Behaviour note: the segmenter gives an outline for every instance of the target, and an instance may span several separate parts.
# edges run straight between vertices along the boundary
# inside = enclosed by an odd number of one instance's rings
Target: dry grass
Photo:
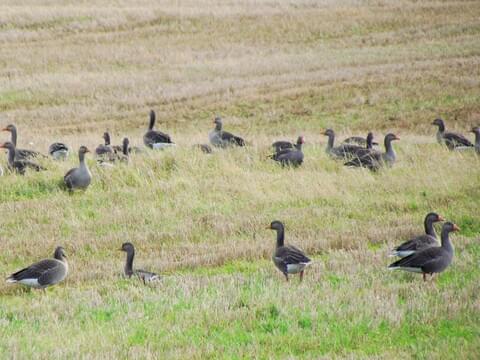
[[[19,129],[19,144],[45,151],[51,142],[61,140],[76,148],[82,143],[94,149],[108,128],[116,144],[126,135],[139,146],[150,108],[156,109],[160,128],[171,134],[178,146],[175,150],[134,156],[129,164],[103,171],[89,159],[95,181],[86,193],[69,196],[58,185],[64,172],[77,162],[74,155],[65,164],[44,160],[48,172],[0,178],[0,272],[5,275],[30,262],[49,255],[59,243],[68,251],[72,271],[66,283],[43,294],[0,284],[0,357],[35,358],[333,358],[401,358],[474,358],[480,350],[478,267],[480,222],[480,159],[472,153],[450,153],[436,144],[431,119],[443,115],[449,128],[465,133],[474,124],[480,124],[480,41],[480,5],[474,1],[241,1],[94,1],[6,1],[0,3],[0,124],[16,123]],[[463,231],[454,237],[456,256],[454,265],[435,281],[424,285],[418,277],[385,271],[388,248],[422,230],[423,216],[433,209],[460,225]],[[394,168],[375,174],[347,169],[324,154],[325,138],[319,134],[324,127],[333,127],[341,137],[373,130],[378,140],[391,130],[403,138],[396,145],[399,161]],[[269,260],[275,235],[264,228],[274,219],[286,221],[288,241],[303,247],[316,261],[303,284],[285,284]],[[226,128],[244,136],[251,146],[206,156],[190,146],[206,142],[214,114],[224,115]],[[280,138],[294,139],[300,133],[307,137],[305,165],[297,170],[282,169],[266,160],[270,143]],[[138,247],[138,265],[166,274],[161,284],[147,288],[120,278],[124,255],[115,250],[126,240]]]

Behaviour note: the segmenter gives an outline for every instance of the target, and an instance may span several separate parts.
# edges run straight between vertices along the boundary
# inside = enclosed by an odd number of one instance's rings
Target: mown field
[[[62,140],[75,149],[84,144],[92,150],[102,142],[102,132],[109,130],[116,145],[127,135],[133,145],[141,145],[150,109],[157,110],[158,128],[170,134],[178,146],[167,151],[133,155],[130,162],[108,170],[98,167],[90,154],[88,161],[95,180],[87,191],[69,196],[60,186],[65,171],[78,163],[76,153],[63,163],[41,160],[48,171],[0,177],[0,274],[5,277],[31,262],[51,256],[56,245],[65,246],[71,271],[65,282],[44,292],[0,283],[0,358],[117,358],[128,359],[282,358],[477,359],[480,353],[480,158],[472,152],[452,153],[437,144],[432,119],[443,116],[448,128],[467,134],[472,125],[480,125],[480,3],[476,1],[345,1],[273,0],[97,1],[3,0],[0,4],[0,127],[14,122],[19,130],[19,146],[47,152],[49,143]],[[423,217],[434,210],[463,229],[451,237],[456,250],[453,266],[426,284],[419,275],[387,271],[389,248],[423,231]],[[387,132],[395,132],[402,140],[395,143],[399,163],[380,173],[345,168],[325,155],[326,138],[320,134],[329,126],[342,138],[372,131],[380,143]],[[270,261],[276,235],[266,228],[274,218],[286,222],[286,241],[304,249],[315,260],[301,284],[295,277],[288,284]],[[191,145],[207,142],[214,115],[222,115],[226,129],[244,137],[249,146],[205,155]],[[301,134],[306,138],[304,167],[284,170],[267,159],[273,140],[294,139]],[[136,266],[163,274],[162,282],[149,286],[122,277],[125,254],[117,250],[125,240],[137,245]],[[8,133],[0,133],[0,141],[8,140]],[[0,165],[7,165],[2,151]]]

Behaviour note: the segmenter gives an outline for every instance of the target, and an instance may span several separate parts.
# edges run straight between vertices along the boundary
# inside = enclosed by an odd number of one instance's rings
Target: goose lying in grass
[[[81,146],[78,153],[79,155],[79,167],[70,169],[64,176],[64,182],[68,190],[71,192],[78,189],[81,190],[86,190],[91,182],[92,176],[88,167],[85,161],[85,153],[90,152],[86,146]]]
[[[392,145],[392,141],[397,140],[401,140],[395,135],[390,133],[385,136],[384,142],[385,148],[385,153],[373,150],[367,154],[361,157],[357,157],[345,163],[346,166],[357,167],[364,167],[370,170],[375,171],[386,165],[391,166],[395,163],[396,159],[396,155]]]
[[[305,141],[303,136],[300,136],[297,141],[297,142],[292,149],[286,148],[288,149],[281,150],[270,156],[270,158],[278,162],[283,166],[291,166],[296,167],[300,166],[303,162],[304,158],[304,153],[303,155],[302,147]]]
[[[388,268],[391,270],[402,270],[410,272],[422,273],[424,281],[426,281],[426,274],[433,276],[434,273],[439,273],[445,270],[451,263],[454,254],[454,250],[449,238],[449,233],[460,230],[458,226],[450,222],[446,222],[443,226],[441,234],[441,247],[430,247],[403,258],[391,264]]]
[[[292,245],[284,245],[284,226],[282,222],[278,221],[273,221],[267,229],[271,229],[277,231],[277,236],[276,247],[272,258],[275,265],[284,275],[287,281],[289,280],[288,275],[300,273],[300,281],[302,281],[305,268],[311,264],[311,260],[307,257],[303,251]]]
[[[34,158],[40,156],[42,156],[39,152],[31,150],[21,149],[17,148],[17,130],[15,126],[16,125],[11,124],[1,130],[3,131],[7,131],[11,133],[11,141],[10,141],[15,147],[15,158],[19,160],[26,160]]]
[[[125,262],[124,273],[127,278],[131,278],[132,275],[136,276],[143,281],[144,285],[145,283],[160,280],[160,276],[155,273],[137,269],[133,270],[133,262],[135,255],[135,250],[133,244],[129,242],[126,242],[122,244],[120,251],[123,251],[127,253],[126,264]]]
[[[54,259],[45,259],[31,265],[9,276],[6,280],[7,283],[19,283],[31,287],[41,289],[54,285],[64,280],[68,273],[68,265],[64,249],[61,247],[57,247],[54,253]]]
[[[303,137],[301,136],[299,136],[296,143],[294,143],[286,141],[277,141],[272,144],[272,147],[274,148],[275,154],[284,150],[288,150],[297,148],[298,150],[298,146],[301,145],[302,140],[303,142]]]
[[[439,128],[438,129],[436,136],[438,143],[444,144],[451,150],[461,150],[467,148],[473,147],[474,146],[467,138],[460,134],[451,132],[446,132],[445,125],[443,119],[437,118],[431,123]]]
[[[427,214],[424,221],[425,234],[417,236],[409,240],[394,248],[390,256],[394,256],[405,257],[422,250],[434,246],[438,246],[437,236],[435,230],[433,223],[438,222],[446,220],[441,216],[436,213],[432,212]]]
[[[51,157],[55,160],[66,160],[66,157],[67,159],[69,153],[69,149],[67,145],[63,143],[57,142],[52,144],[51,144],[48,151]]]
[[[146,133],[144,134],[143,139],[145,146],[146,146],[152,149],[162,149],[167,147],[176,146],[172,141],[170,136],[160,131],[154,130],[153,129],[155,125],[156,119],[156,114],[152,109],[150,112],[150,120],[148,129]]]
[[[223,127],[222,119],[219,116],[214,119],[215,128],[209,134],[209,138],[210,142],[213,146],[221,148],[225,148],[235,146],[245,146],[245,141],[240,137],[234,135],[222,129]]]
[[[6,142],[0,146],[0,148],[4,148],[8,150],[8,169],[13,172],[14,171],[20,174],[20,175],[24,175],[27,169],[31,169],[35,171],[46,170],[43,167],[35,163],[24,158],[16,158],[16,149],[14,144],[10,142]]]

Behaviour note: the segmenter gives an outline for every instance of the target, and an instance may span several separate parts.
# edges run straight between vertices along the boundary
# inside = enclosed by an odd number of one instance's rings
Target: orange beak
[[[460,231],[461,230],[455,223],[453,226],[454,231]]]
[[[440,215],[438,217],[439,222],[440,221],[445,221],[445,218]]]
[[[7,128],[4,128],[0,131],[11,131]]]
[[[401,139],[397,136],[396,135],[394,139],[396,140],[400,140]]]

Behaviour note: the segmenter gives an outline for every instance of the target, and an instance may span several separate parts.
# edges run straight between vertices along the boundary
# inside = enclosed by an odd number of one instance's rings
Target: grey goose
[[[127,278],[132,278],[132,274],[142,280],[145,285],[148,281],[149,282],[155,281],[160,279],[159,275],[155,273],[137,269],[133,270],[133,263],[135,255],[135,249],[132,243],[128,242],[124,242],[119,250],[126,252],[127,255],[124,269],[124,273]]]
[[[447,132],[445,126],[443,119],[437,118],[431,123],[439,128],[438,129],[436,136],[438,143],[444,144],[451,150],[457,150],[465,148],[473,147],[474,146],[467,138],[460,134],[451,132]]]
[[[362,147],[366,147],[368,142],[368,134],[366,138],[359,136],[353,136],[348,138],[344,140],[343,141],[344,144],[350,144],[357,145]],[[372,145],[378,145],[378,143],[376,142],[372,142]]]
[[[49,146],[48,154],[55,160],[64,160],[68,157],[69,153],[69,149],[67,145],[63,143],[57,142],[55,142]]]
[[[175,146],[169,135],[160,131],[154,130],[156,119],[156,115],[153,109],[150,112],[150,117],[149,126],[147,132],[144,134],[143,139],[145,146],[146,146],[152,149],[162,149],[168,147]]]
[[[446,221],[443,217],[434,212],[429,212],[426,216],[424,220],[424,224],[425,234],[420,235],[413,238],[394,248],[390,256],[394,256],[405,257],[422,250],[432,246],[438,246],[437,237],[433,223],[437,222]]]
[[[282,222],[278,221],[273,221],[267,229],[275,230],[277,234],[276,246],[273,255],[272,259],[275,265],[284,275],[287,281],[289,280],[288,275],[300,273],[300,281],[302,281],[305,268],[310,265],[312,261],[305,254],[302,250],[292,245],[284,245],[284,226]]]
[[[347,159],[356,156],[360,156],[364,155],[369,152],[372,148],[373,140],[373,134],[371,133],[367,136],[366,147],[352,144],[342,144],[338,146],[334,146],[335,140],[335,133],[332,129],[328,129],[322,134],[328,137],[327,147],[326,148],[326,153],[332,157],[336,159]]]
[[[14,145],[16,150],[15,155],[16,159],[22,160],[23,159],[29,159],[37,157],[42,155],[40,153],[36,151],[17,148],[17,129],[15,125],[11,124],[1,130],[6,131],[11,133],[11,140],[10,142]]]
[[[441,238],[441,246],[430,247],[403,258],[389,265],[389,270],[401,270],[418,273],[422,273],[424,281],[426,281],[426,275],[430,274],[432,277],[434,273],[439,273],[445,270],[451,263],[454,254],[454,250],[449,238],[449,233],[460,230],[458,226],[450,222],[446,222],[442,227]]]
[[[269,157],[278,162],[283,166],[289,166],[296,167],[300,166],[303,162],[304,158],[304,153],[303,155],[302,147],[305,141],[303,136],[300,136],[297,141],[297,142],[292,149],[288,148],[278,151],[274,154]]]
[[[85,153],[90,152],[86,146],[81,146],[78,153],[79,155],[79,167],[70,169],[64,176],[64,182],[68,190],[71,192],[78,189],[85,190],[89,186],[91,182],[92,176],[88,167],[85,161]]]
[[[390,133],[386,135],[384,140],[385,152],[383,153],[379,151],[372,150],[367,154],[360,157],[356,157],[349,161],[344,164],[345,166],[354,167],[364,167],[370,170],[375,171],[386,165],[391,166],[395,163],[396,159],[396,155],[392,145],[392,141],[401,140],[394,134]]]
[[[239,147],[245,146],[245,142],[242,138],[231,133],[223,130],[223,125],[222,120],[219,116],[214,119],[215,128],[209,134],[209,138],[210,142],[214,147],[225,148],[235,146],[241,146]]]
[[[53,259],[44,259],[12,274],[6,280],[7,283],[19,283],[33,288],[42,289],[56,284],[64,280],[68,273],[68,265],[64,249],[61,247],[57,247],[54,253]]]
[[[111,144],[110,136],[108,132],[105,132],[103,135],[104,143],[97,146],[95,150],[95,155],[100,158],[107,159],[111,159],[113,158],[114,150]]]
[[[297,146],[294,145],[299,145],[303,140],[303,136],[299,136],[296,143],[294,143],[287,141],[277,141],[272,144],[272,148],[273,147],[275,152],[277,153],[283,150],[293,149]]]
[[[24,158],[16,158],[16,149],[14,144],[10,142],[6,142],[0,146],[0,148],[4,148],[8,150],[8,168],[10,171],[19,173],[20,175],[24,175],[27,169],[31,169],[35,171],[46,170],[38,164],[34,163],[34,162]]]

